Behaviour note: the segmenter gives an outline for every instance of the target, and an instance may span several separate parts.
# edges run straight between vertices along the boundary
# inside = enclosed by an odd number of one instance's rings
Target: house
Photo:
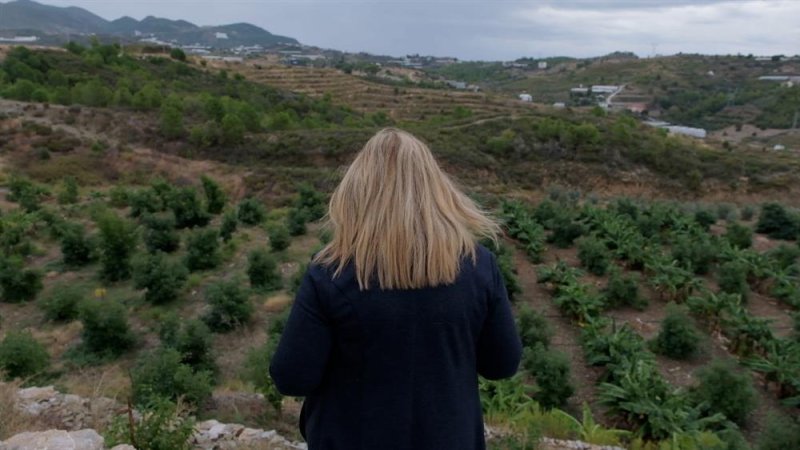
[[[215,34],[215,38],[218,39],[229,39],[228,34],[224,32],[216,32]]]
[[[9,38],[0,37],[0,42],[9,42],[26,43],[35,42],[39,40],[39,36],[17,36]]]
[[[592,85],[591,88],[591,93],[596,94],[600,93],[603,94],[611,94],[616,92],[620,89],[619,86],[611,85]]]
[[[578,86],[580,87],[572,88],[570,90],[570,94],[573,95],[588,95],[589,91],[589,87],[583,87],[583,85]]]
[[[544,70],[548,68],[548,64],[547,61],[541,61],[537,63],[538,70],[539,69]]]
[[[467,89],[467,83],[463,81],[449,80],[445,80],[446,84],[451,87],[457,89]]]
[[[782,151],[786,150],[786,147],[784,145],[780,144],[775,144],[773,148],[774,151]]]
[[[530,94],[526,93],[522,93],[517,97],[523,102],[532,102],[532,97]]]
[[[563,102],[556,102],[551,105],[555,108],[560,109],[562,109],[566,107],[566,104]]]

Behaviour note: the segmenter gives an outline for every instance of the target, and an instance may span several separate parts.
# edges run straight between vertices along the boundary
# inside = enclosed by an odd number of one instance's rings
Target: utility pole
[[[800,110],[796,110],[793,121],[793,125],[792,127],[793,129],[797,128],[799,119],[800,119]]]

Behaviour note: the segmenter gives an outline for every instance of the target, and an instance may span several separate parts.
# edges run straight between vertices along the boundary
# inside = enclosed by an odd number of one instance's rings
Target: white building
[[[538,69],[542,69],[543,70],[548,68],[548,64],[547,61],[539,61],[537,65]]]
[[[783,151],[787,148],[784,145],[780,144],[775,144],[773,148],[773,150],[778,151]]]
[[[35,42],[39,40],[40,39],[36,36],[17,36],[9,38],[0,37],[0,41],[5,42],[15,42],[26,43]]]
[[[554,104],[553,102],[553,107],[558,109],[562,109],[566,107],[566,104],[563,102],[555,102]]]
[[[216,32],[215,35],[216,39],[229,39],[228,34],[224,32]]]
[[[619,86],[611,85],[594,85],[592,86],[591,87],[591,92],[595,94],[599,93],[603,93],[610,94],[615,92],[619,90]]]
[[[522,93],[517,97],[523,102],[532,102],[532,100],[533,100],[531,95],[527,93]]]

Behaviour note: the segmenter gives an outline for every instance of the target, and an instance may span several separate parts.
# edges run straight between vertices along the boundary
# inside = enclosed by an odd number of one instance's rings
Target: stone
[[[26,432],[18,434],[5,441],[0,444],[0,450],[40,450],[44,449],[51,450],[105,450],[104,439],[95,430],[89,429],[80,430],[70,432],[63,430],[51,430],[39,432]]]

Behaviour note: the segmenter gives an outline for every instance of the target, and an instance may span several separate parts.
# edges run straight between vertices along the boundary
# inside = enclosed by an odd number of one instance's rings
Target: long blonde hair
[[[335,277],[352,261],[360,289],[369,289],[375,276],[381,289],[410,289],[436,286],[454,282],[460,270],[460,261],[465,255],[475,260],[477,239],[481,237],[496,239],[500,227],[461,192],[440,168],[428,147],[413,135],[395,128],[387,128],[380,131],[369,140],[350,166],[333,194],[329,204],[328,223],[333,232],[332,240],[315,257],[315,262],[336,268]]]

